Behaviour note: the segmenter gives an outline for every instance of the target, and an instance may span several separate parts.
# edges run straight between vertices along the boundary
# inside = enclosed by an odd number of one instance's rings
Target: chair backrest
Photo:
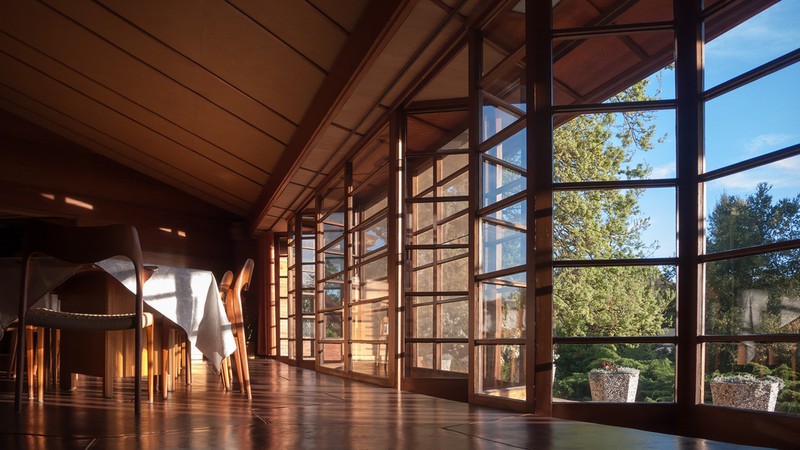
[[[41,255],[54,257],[61,260],[79,264],[95,263],[112,257],[121,256],[128,258],[133,264],[136,276],[136,313],[142,314],[142,288],[145,274],[142,253],[138,233],[135,227],[128,225],[111,225],[95,227],[74,227],[42,222],[34,222],[26,229],[23,244],[25,272],[30,271],[30,261],[32,257]],[[28,308],[26,296],[19,309]]]
[[[248,258],[243,265],[235,282],[234,289],[234,295],[239,295],[243,291],[248,291],[251,280],[254,267],[254,262],[252,259]]]
[[[226,301],[226,297],[230,289],[233,282],[233,272],[229,270],[224,273],[219,284],[219,291],[221,300],[225,303]]]

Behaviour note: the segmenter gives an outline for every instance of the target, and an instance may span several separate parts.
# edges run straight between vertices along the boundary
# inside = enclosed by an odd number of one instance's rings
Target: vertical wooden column
[[[527,93],[528,108],[527,125],[527,138],[528,160],[530,165],[527,196],[528,203],[527,214],[528,231],[527,242],[527,255],[533,255],[533,261],[528,259],[527,283],[526,360],[528,407],[538,415],[552,416],[552,393],[553,347],[552,343],[553,295],[553,212],[552,61],[552,13],[551,2],[528,0],[526,5]]]

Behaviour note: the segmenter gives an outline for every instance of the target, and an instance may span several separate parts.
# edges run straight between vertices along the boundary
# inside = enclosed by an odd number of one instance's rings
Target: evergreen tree
[[[672,326],[672,316],[666,312],[674,306],[674,286],[668,275],[651,266],[616,266],[589,268],[565,268],[557,270],[554,294],[555,334],[572,336],[597,335],[607,336],[660,334],[663,328]],[[643,216],[639,205],[642,189],[604,189],[559,191],[554,194],[554,259],[559,260],[646,258],[656,248],[642,241],[641,234],[649,225],[649,218]],[[607,113],[581,115],[559,126],[554,133],[554,177],[556,182],[603,181],[644,178],[653,170],[646,164],[632,164],[635,153],[652,150],[657,126],[651,111],[634,111],[617,114]],[[644,80],[612,98],[610,102],[621,102],[653,100],[646,93],[648,81]]]

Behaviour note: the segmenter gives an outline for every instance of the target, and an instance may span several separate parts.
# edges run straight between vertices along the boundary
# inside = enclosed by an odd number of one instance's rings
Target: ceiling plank
[[[417,0],[376,0],[369,4],[341,52],[337,58],[332,70],[325,79],[310,108],[304,116],[276,167],[274,173],[283,175],[271,177],[265,186],[255,206],[249,226],[250,233],[255,233],[260,224],[281,193],[312,148],[324,128],[340,109],[365,72],[372,64],[388,42],[390,37],[396,33],[405,18],[412,10]]]

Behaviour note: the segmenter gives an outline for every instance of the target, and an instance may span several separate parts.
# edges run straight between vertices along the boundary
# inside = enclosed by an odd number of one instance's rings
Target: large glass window
[[[410,357],[406,359],[405,376],[413,378],[465,378],[469,368],[468,338],[469,322],[468,296],[470,273],[468,264],[470,230],[468,220],[469,189],[467,111],[459,111],[415,113],[407,116],[407,145],[405,162],[408,167],[405,198],[407,212],[405,249],[406,275],[405,303],[410,325],[406,334],[406,350]]]
[[[388,139],[383,136],[376,139],[370,148],[364,150],[352,160],[352,190],[348,197],[350,222],[348,228],[351,251],[347,266],[350,289],[349,305],[350,321],[351,370],[357,373],[384,378],[388,378],[389,312],[389,285],[388,250],[389,246],[388,217],[388,201],[389,191],[386,187],[390,180]]]
[[[629,2],[611,13],[575,15],[576,1],[566,1],[554,4],[553,75],[553,206],[552,213],[553,259],[553,401],[644,402],[671,402],[675,400],[677,241],[677,165],[674,58],[675,36],[672,26],[672,1]],[[626,386],[630,379],[631,393],[618,397],[600,391],[607,385]],[[636,389],[637,384],[658,390],[657,395],[646,389]]]
[[[338,370],[345,370],[345,331],[344,327],[345,309],[345,282],[344,278],[345,266],[345,186],[344,173],[339,173],[321,193],[318,200],[317,239],[316,244],[317,254],[316,261],[317,267],[316,285],[317,293],[316,298],[319,317],[317,330],[318,354],[318,366]]]
[[[800,139],[800,88],[797,82],[800,76],[800,36],[795,25],[800,18],[800,1],[779,1],[723,33],[713,33],[714,25],[737,13],[733,5],[715,9],[706,19],[706,28],[713,30],[706,38],[705,53],[704,129],[705,169],[701,175],[700,191],[704,193],[705,245],[700,257],[703,286],[703,317],[700,341],[704,342],[703,399],[705,403],[734,408],[800,414],[800,398],[797,387],[800,326],[800,184],[798,177]]]
[[[526,400],[526,339],[525,335],[527,304],[526,284],[527,268],[527,203],[526,199],[528,160],[526,121],[527,101],[524,34],[524,5],[521,3],[498,15],[484,30],[484,44],[482,48],[483,73],[479,80],[478,107],[480,125],[477,154],[479,184],[473,187],[479,199],[476,217],[478,234],[476,251],[478,272],[476,290],[474,351],[477,366],[474,375],[476,395]]]

